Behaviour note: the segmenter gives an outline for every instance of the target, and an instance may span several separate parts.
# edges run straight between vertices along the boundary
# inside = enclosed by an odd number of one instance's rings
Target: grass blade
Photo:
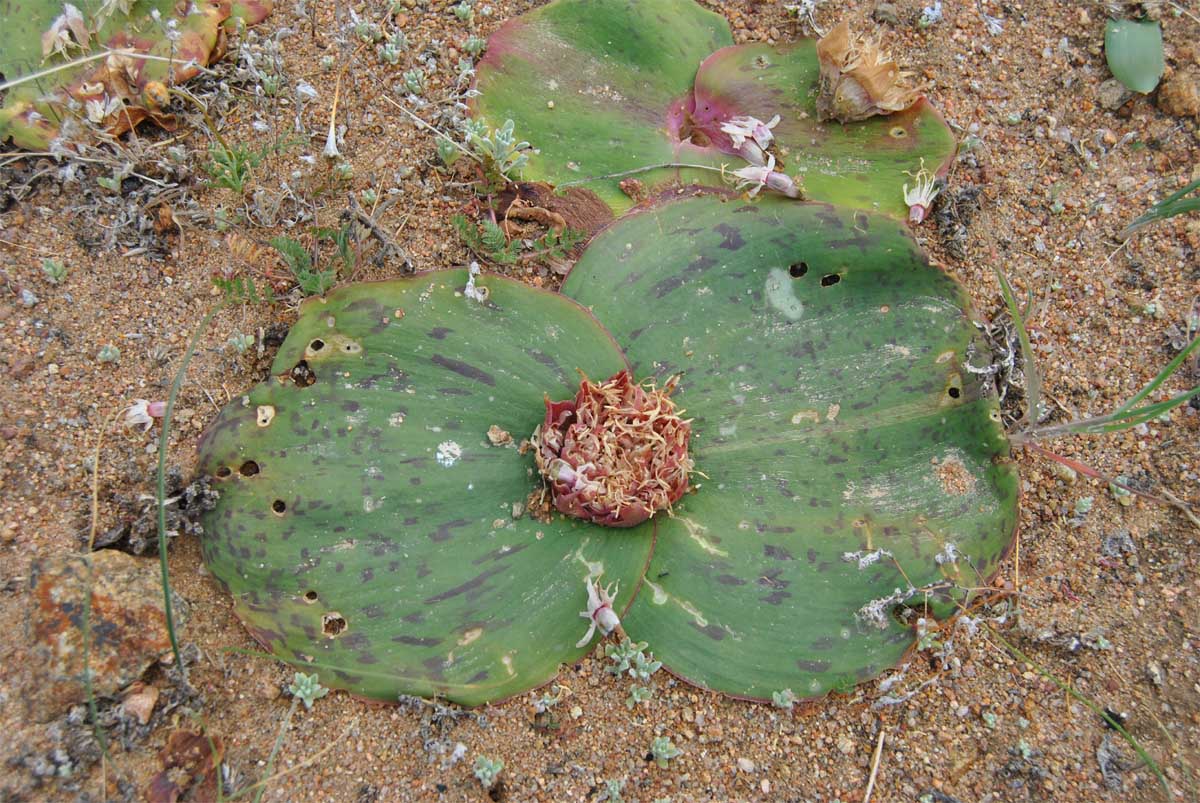
[[[1136,232],[1147,225],[1167,219],[1174,216],[1192,211],[1200,210],[1200,197],[1186,198],[1184,196],[1200,187],[1200,178],[1188,184],[1175,193],[1153,205],[1149,210],[1130,223],[1121,233],[1119,238],[1123,241],[1127,240]]]

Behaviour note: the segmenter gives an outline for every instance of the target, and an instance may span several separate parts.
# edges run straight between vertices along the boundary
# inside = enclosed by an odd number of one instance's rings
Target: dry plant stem
[[[634,175],[659,169],[672,169],[681,168],[705,170],[720,173],[724,176],[726,172],[724,166],[718,168],[707,165],[669,162],[643,166],[625,171],[590,177],[561,183],[556,185],[557,189],[579,186],[590,182]]]
[[[93,455],[93,473],[91,486],[91,523],[88,541],[88,554],[94,550],[94,542],[98,525],[98,501],[99,467],[100,454],[105,430],[109,428],[119,411],[119,408],[112,412],[102,424],[97,434],[96,443]]]
[[[158,546],[166,623],[173,656],[183,687],[187,688],[187,672],[182,660],[174,625],[167,554],[166,499],[166,467],[170,428],[175,403],[186,374],[187,368],[201,338],[216,314],[225,308],[227,302],[222,302],[210,310],[202,319],[191,338],[173,382],[166,403],[159,443],[157,472]]]
[[[419,125],[439,137],[451,142],[459,152],[477,163],[481,163],[478,157],[472,152],[456,141],[452,137],[438,129],[421,118],[387,95],[382,95],[383,99],[395,107]]]
[[[277,758],[292,718],[300,702],[300,698],[294,696],[288,711],[281,725],[264,770],[267,778],[259,788],[254,798],[254,803],[259,803],[268,787],[268,782],[271,776]]]
[[[1162,488],[1162,497],[1145,492],[1107,476],[1078,461],[1060,455],[1033,442],[1023,444],[1026,449],[1033,451],[1055,462],[1062,464],[1083,475],[1100,480],[1151,501],[1179,509],[1194,526],[1200,529],[1200,520],[1186,504],[1167,490]]]
[[[885,739],[885,731],[882,726],[881,721],[879,735],[872,760],[872,764],[867,787],[864,794],[863,803],[870,803],[880,764],[882,751]]]

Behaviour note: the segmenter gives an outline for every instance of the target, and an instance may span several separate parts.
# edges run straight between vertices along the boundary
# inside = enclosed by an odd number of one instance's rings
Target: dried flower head
[[[561,512],[606,526],[632,527],[648,519],[658,510],[667,509],[687,491],[692,462],[688,454],[691,421],[681,420],[669,396],[674,389],[674,381],[659,389],[634,383],[626,370],[605,381],[595,384],[585,377],[575,398],[555,403],[546,398],[546,418],[532,436],[538,470],[550,487],[555,507]]]
[[[63,13],[56,18],[41,37],[43,60],[57,53],[66,54],[69,49],[86,47],[90,39],[91,33],[79,9],[71,3],[63,3]]]
[[[590,642],[597,628],[606,636],[620,625],[620,620],[613,608],[613,604],[617,591],[611,586],[607,588],[594,583],[590,576],[586,580],[587,599],[587,610],[580,612],[581,617],[589,620],[589,626],[583,638],[575,646],[582,647]]]
[[[160,418],[165,414],[166,402],[162,401],[149,401],[145,399],[136,399],[134,404],[125,409],[125,425],[129,427],[142,425],[144,431],[149,430],[153,423],[154,419]]]
[[[911,191],[906,182],[903,186],[903,191],[905,202],[909,207],[909,221],[915,224],[921,223],[928,214],[934,200],[940,191],[935,178],[925,167],[923,158],[920,169],[914,174],[905,170],[905,174],[914,179],[914,187]]]
[[[763,187],[779,192],[790,198],[801,198],[803,193],[801,189],[792,178],[783,173],[774,170],[775,162],[774,155],[769,155],[766,164],[752,164],[746,167],[733,171],[733,175],[738,179],[737,190],[748,190],[749,197],[754,198]]]
[[[843,123],[862,120],[877,115],[886,115],[906,108],[918,99],[919,91],[907,83],[911,73],[901,71],[896,63],[879,48],[879,44],[851,34],[847,23],[843,21],[816,43],[820,72],[820,84],[816,107],[820,120],[837,120]]]

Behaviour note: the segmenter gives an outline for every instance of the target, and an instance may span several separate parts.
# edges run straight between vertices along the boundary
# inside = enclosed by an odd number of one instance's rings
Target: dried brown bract
[[[843,21],[817,43],[820,77],[819,93],[816,104],[818,116],[822,121],[835,120],[843,123],[863,120],[876,115],[886,115],[905,109],[918,99],[920,92],[908,82],[912,74],[901,70],[888,54],[881,50],[878,44],[850,32],[848,24]]]

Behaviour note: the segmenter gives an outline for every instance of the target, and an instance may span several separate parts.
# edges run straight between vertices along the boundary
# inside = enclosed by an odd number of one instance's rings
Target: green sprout
[[[456,17],[461,21],[469,23],[474,20],[474,13],[473,4],[468,0],[464,0],[457,5],[453,7],[453,11]]]
[[[492,760],[482,755],[475,760],[473,768],[475,776],[485,790],[490,790],[495,784],[499,775],[505,766],[505,762],[501,759]]]
[[[324,295],[336,282],[336,270],[322,271],[314,268],[312,257],[302,244],[293,239],[285,237],[275,237],[268,242],[279,253],[284,262],[292,273],[304,295]]]
[[[772,692],[772,702],[775,707],[787,710],[792,710],[798,698],[790,688],[779,691]]]
[[[653,698],[653,690],[648,687],[635,685],[631,687],[629,695],[625,703],[628,709],[633,710],[638,703],[647,703]]]
[[[44,258],[41,267],[42,272],[47,281],[54,285],[58,285],[65,281],[68,273],[67,269],[62,261],[50,258]]]
[[[514,121],[509,119],[499,128],[493,128],[485,135],[473,127],[468,130],[468,143],[481,162],[488,187],[498,189],[508,184],[512,179],[512,174],[520,171],[528,162],[527,151],[532,148],[528,141],[518,141],[514,133]]]
[[[610,803],[623,803],[622,791],[625,785],[625,779],[606,779],[604,782],[604,790],[601,797],[597,800],[606,800]]]
[[[678,749],[668,737],[656,737],[653,741],[650,748],[652,757],[660,768],[667,769],[669,761],[681,755],[682,751]]]
[[[424,91],[426,87],[426,77],[424,71],[419,67],[405,71],[402,77],[405,88],[409,93],[420,96]]]
[[[472,35],[467,39],[463,45],[463,50],[472,56],[477,57],[486,49],[487,43],[485,39]]]
[[[329,694],[329,689],[320,684],[316,673],[309,675],[297,672],[292,683],[288,687],[289,692],[296,698],[303,702],[307,710],[311,709],[315,701]]]
[[[1200,210],[1200,195],[1187,196],[1200,188],[1200,178],[1191,182],[1176,192],[1153,205],[1148,211],[1131,222],[1118,236],[1121,241],[1127,240],[1135,233],[1144,227],[1188,212]]]
[[[97,361],[101,363],[114,364],[120,360],[121,352],[119,348],[111,344],[105,344],[99,350],[96,357]]]
[[[239,354],[243,354],[255,344],[255,336],[242,333],[235,333],[228,338],[227,344]]]

